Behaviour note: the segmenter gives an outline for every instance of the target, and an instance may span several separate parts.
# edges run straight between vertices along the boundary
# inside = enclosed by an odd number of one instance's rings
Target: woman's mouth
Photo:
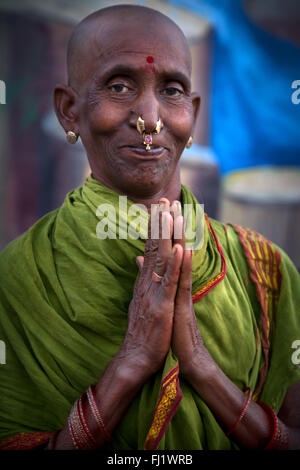
[[[125,149],[128,152],[135,155],[136,156],[141,157],[145,160],[154,158],[157,159],[162,156],[165,152],[167,148],[160,146],[156,146],[152,145],[154,146],[150,146],[150,150],[146,150],[146,147],[140,146],[125,146],[121,148]]]

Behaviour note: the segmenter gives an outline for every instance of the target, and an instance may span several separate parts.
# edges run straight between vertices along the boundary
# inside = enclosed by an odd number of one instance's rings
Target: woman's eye
[[[168,96],[176,96],[174,97],[182,95],[183,93],[182,91],[176,88],[172,87],[169,87],[164,90],[163,89],[163,94],[167,95]]]
[[[128,87],[124,85],[120,84],[118,84],[110,86],[111,91],[118,93],[126,93],[128,91]]]

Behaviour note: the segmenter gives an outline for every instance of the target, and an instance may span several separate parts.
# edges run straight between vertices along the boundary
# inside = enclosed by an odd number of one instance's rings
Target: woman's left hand
[[[208,358],[209,354],[204,345],[197,323],[193,306],[192,295],[192,263],[194,252],[188,249],[184,249],[185,245],[183,225],[183,218],[181,214],[181,210],[174,211],[174,232],[176,226],[176,233],[182,233],[181,238],[174,241],[179,244],[183,252],[180,276],[175,302],[172,342],[172,349],[179,362],[180,370],[187,380],[192,384],[196,381],[204,361]]]
[[[189,380],[197,369],[197,359],[201,354],[204,347],[203,343],[197,323],[194,311],[192,299],[192,284],[191,277],[193,252],[190,250],[184,250],[183,260],[181,268],[180,278],[175,303],[172,342],[172,349],[178,359],[181,373]]]

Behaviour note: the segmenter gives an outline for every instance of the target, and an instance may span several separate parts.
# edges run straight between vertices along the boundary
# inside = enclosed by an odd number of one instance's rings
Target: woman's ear
[[[78,97],[75,91],[71,87],[64,85],[56,85],[54,92],[54,106],[57,117],[59,121],[65,132],[72,131],[79,135],[78,109]]]
[[[201,98],[199,94],[195,92],[194,91],[191,95],[192,99],[193,109],[194,117],[193,130],[194,130],[196,123],[197,118],[199,114],[201,101]]]

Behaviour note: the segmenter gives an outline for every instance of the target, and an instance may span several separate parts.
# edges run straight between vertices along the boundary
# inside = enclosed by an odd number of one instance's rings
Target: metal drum
[[[298,269],[300,268],[300,167],[270,167],[255,167],[230,173],[223,178],[221,187],[220,218],[221,222],[230,222],[253,229],[260,233],[281,247],[290,257]]]

